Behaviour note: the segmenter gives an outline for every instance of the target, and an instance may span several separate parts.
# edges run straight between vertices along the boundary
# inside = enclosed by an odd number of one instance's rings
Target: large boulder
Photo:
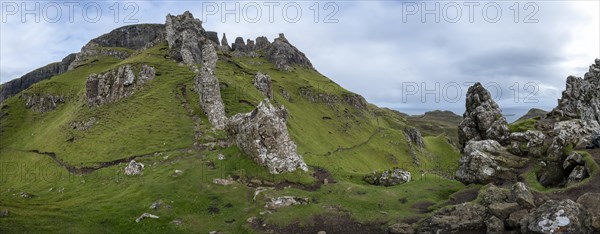
[[[168,15],[166,17],[166,21],[165,25],[166,31],[166,39],[172,56],[175,60],[189,65],[193,65],[202,63],[202,45],[210,43],[215,43],[206,38],[206,32],[202,26],[202,21],[193,17],[193,16],[188,10],[181,15],[176,16]]]
[[[566,83],[566,88],[558,102],[558,106],[551,111],[548,116],[559,120],[574,119],[592,120],[600,123],[600,92],[597,90],[600,90],[600,59],[596,59],[594,64],[589,67],[589,71],[585,74],[583,79],[579,77],[571,76],[568,77]]]
[[[392,186],[406,183],[411,181],[411,173],[406,171],[399,168],[394,168],[387,170],[379,171],[375,171],[370,175],[368,175],[363,179],[370,184],[382,186]]]
[[[267,167],[270,173],[275,174],[294,171],[298,168],[304,171],[309,170],[302,157],[297,152],[297,146],[290,138],[286,124],[287,120],[287,112],[283,106],[276,108],[269,102],[269,99],[264,99],[253,112],[237,114],[229,118],[226,128],[227,131],[241,150],[242,150],[259,164]]]
[[[592,226],[597,230],[595,231],[600,231],[600,193],[587,193],[577,198],[577,203],[581,204],[583,208],[584,208],[591,214],[592,218]]]
[[[547,152],[549,161],[562,162],[567,155],[563,155],[565,147],[570,145],[574,147],[577,146],[583,146],[589,142],[596,135],[600,134],[600,124],[596,121],[590,120],[572,119],[574,120],[563,121],[555,123],[553,132],[552,133],[553,137]]]
[[[215,129],[224,129],[226,120],[225,110],[220,91],[220,83],[214,72],[216,69],[216,65],[218,57],[214,45],[209,43],[210,44],[204,44],[202,48],[203,65],[199,70],[195,79],[196,89],[199,95],[201,108],[207,116],[209,121]]]
[[[468,142],[460,159],[458,171],[456,173],[456,178],[460,181],[466,184],[475,183],[484,184],[493,182],[516,181],[518,175],[515,169],[525,166],[527,159],[521,158],[508,153],[499,143],[493,140],[483,140],[481,141],[470,141]]]
[[[140,87],[146,82],[155,78],[156,70],[152,67],[145,65],[140,66],[140,71],[136,76],[134,68],[132,65],[123,65],[110,71],[100,74],[93,74],[88,77],[86,81],[86,97],[88,106],[94,107],[114,102],[123,98],[133,95],[134,91]]]
[[[430,217],[424,220],[419,224],[419,228],[417,229],[417,233],[429,233],[433,234],[438,233],[455,233],[472,232],[474,233],[487,231],[485,222],[486,210],[483,206],[473,203],[464,203],[455,206],[447,207],[441,209],[437,211]]]
[[[543,156],[545,152],[545,146],[544,148],[546,137],[541,131],[533,130],[528,130],[525,132],[515,132],[510,134],[511,144],[511,152],[524,155],[528,154],[537,157]]]
[[[492,98],[490,93],[479,83],[477,83],[469,88],[467,93],[466,110],[463,116],[463,120],[459,126],[459,140],[463,149],[469,141],[477,141],[490,139],[498,142],[502,145],[507,145],[510,141],[509,137],[510,133],[506,120],[503,116],[499,107]]]
[[[579,204],[571,200],[567,199],[562,201],[550,200],[539,207],[532,213],[531,213],[526,221],[525,225],[521,225],[521,231],[524,233],[576,233],[581,234],[592,233],[591,218],[589,213]]]

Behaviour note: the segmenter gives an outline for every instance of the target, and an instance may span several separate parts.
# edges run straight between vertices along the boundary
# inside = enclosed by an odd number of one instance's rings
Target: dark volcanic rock
[[[93,74],[89,76],[86,82],[86,94],[88,106],[93,107],[111,103],[123,98],[131,96],[137,88],[143,85],[146,81],[154,79],[156,73],[154,68],[146,65],[141,65],[139,74],[136,75],[131,65],[124,65],[120,67],[102,74]]]
[[[492,99],[490,93],[479,83],[477,83],[469,88],[467,93],[466,110],[463,116],[463,120],[459,126],[459,140],[463,149],[466,146],[467,142],[473,140],[475,141],[491,139],[496,141],[502,145],[507,145],[510,141],[509,137],[510,133],[506,120],[502,115],[501,111],[496,102]]]
[[[17,79],[12,80],[0,86],[0,103],[9,98],[28,88],[32,85],[43,80],[48,79],[54,76],[61,74],[65,72],[69,69],[70,64],[75,60],[76,54],[70,54],[64,58],[61,62],[52,63],[45,66],[37,69],[28,73]]]
[[[299,168],[304,171],[308,169],[302,157],[297,152],[296,144],[292,141],[287,129],[286,122],[287,112],[283,106],[276,108],[270,104],[269,99],[265,99],[258,105],[256,109],[249,113],[237,114],[231,117],[227,124],[226,131],[232,136],[238,147],[259,164],[267,167],[272,174],[276,174],[294,171]]]
[[[206,37],[211,41],[218,45],[220,44],[218,37],[218,33],[213,31],[206,31]]]

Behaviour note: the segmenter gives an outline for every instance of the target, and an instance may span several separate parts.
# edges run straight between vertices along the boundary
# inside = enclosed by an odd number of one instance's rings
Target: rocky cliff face
[[[558,106],[550,112],[547,116],[561,120],[575,119],[592,120],[600,122],[600,59],[596,59],[594,64],[590,66],[589,71],[585,74],[583,79],[579,77],[571,76],[567,78],[566,88],[558,102]]]
[[[201,107],[207,116],[214,128],[219,129],[223,129],[225,125],[226,119],[224,106],[220,92],[220,84],[214,72],[216,68],[217,59],[218,59],[214,45],[209,43],[204,45],[202,48],[203,66],[195,72],[197,73],[196,80],[196,90],[198,91],[200,98],[200,103]]]
[[[118,28],[108,33],[94,39],[87,43],[76,56],[75,60],[69,67],[69,69],[73,69],[80,65],[88,58],[100,55],[114,57],[120,59],[128,58],[131,54],[128,50],[132,50],[137,50],[150,47],[162,42],[165,38],[165,26],[161,24],[140,24],[136,25],[130,25]],[[117,49],[115,47],[127,49],[127,50]]]
[[[202,46],[210,42],[206,37],[206,33],[202,26],[202,22],[194,17],[188,10],[181,15],[176,16],[168,15],[167,14],[165,27],[166,29],[166,39],[171,51],[171,55],[175,60],[189,65],[200,64],[202,63]]]
[[[311,63],[305,55],[295,47],[288,42],[283,33],[280,33],[278,38],[274,40],[274,42],[264,49],[266,52],[266,59],[275,64],[278,69],[288,71],[292,69],[292,66],[297,65],[309,68],[313,68]]]
[[[267,98],[259,104],[255,110],[249,113],[237,114],[231,117],[228,122],[226,129],[238,146],[255,161],[259,164],[267,167],[271,173],[276,174],[295,171],[298,168],[304,171],[308,170],[303,158],[297,152],[296,145],[291,139],[288,132],[286,124],[286,120],[287,112],[283,106],[276,108],[271,105]]]
[[[500,108],[492,98],[490,94],[480,83],[477,83],[468,89],[466,103],[466,110],[463,116],[463,120],[459,126],[459,138],[460,144],[463,148],[466,146],[467,142],[472,140],[477,141],[489,139],[494,140],[503,145],[509,144],[509,139],[510,131],[508,128],[507,121],[502,115]]]
[[[86,94],[88,106],[94,107],[114,102],[120,99],[131,96],[138,87],[142,86],[147,81],[155,78],[155,68],[146,65],[142,65],[137,76],[132,66],[130,65],[125,65],[102,74],[93,74],[89,76],[86,82]]]
[[[48,79],[52,77],[63,73],[67,71],[71,63],[75,60],[76,54],[70,54],[64,58],[61,62],[52,63],[28,73],[17,79],[12,80],[4,84],[0,88],[0,103],[9,98],[28,88],[32,85],[43,80]]]

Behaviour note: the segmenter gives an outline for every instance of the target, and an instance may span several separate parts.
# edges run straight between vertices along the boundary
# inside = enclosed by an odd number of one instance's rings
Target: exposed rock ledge
[[[276,108],[272,106],[267,98],[258,105],[256,109],[249,113],[237,114],[231,117],[227,124],[226,130],[231,135],[238,146],[255,161],[259,164],[267,167],[272,174],[278,174],[284,172],[291,172],[299,168],[304,171],[308,170],[307,166],[304,162],[303,158],[298,154],[296,145],[291,139],[288,132],[286,124],[287,120],[287,112],[283,106]]]
[[[33,94],[22,94],[21,98],[25,101],[27,109],[28,108],[35,112],[48,112],[53,110],[57,108],[59,104],[65,102],[65,97],[58,95]]]
[[[134,75],[134,70],[131,65],[124,65],[116,69],[100,74],[93,74],[89,76],[86,82],[86,94],[88,106],[94,107],[114,102],[120,99],[131,96],[137,88],[144,84],[147,81],[155,78],[155,68],[145,65],[141,66],[138,76]]]

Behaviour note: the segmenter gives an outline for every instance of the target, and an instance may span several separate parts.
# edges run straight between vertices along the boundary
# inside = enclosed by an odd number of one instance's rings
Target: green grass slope
[[[364,109],[357,109],[342,101],[331,103],[307,100],[300,90],[310,90],[314,93],[340,97],[351,93],[315,71],[297,67],[293,72],[281,72],[263,58],[236,58],[222,53],[215,72],[221,83],[221,91],[227,115],[250,111],[265,97],[253,87],[252,78],[258,71],[269,74],[273,81],[274,104],[283,104],[290,114],[288,125],[290,133],[311,171],[272,175],[252,161],[235,146],[224,148],[218,146],[211,150],[197,150],[192,146],[226,139],[226,133],[213,130],[199,108],[198,96],[193,90],[194,74],[185,66],[180,65],[168,58],[165,44],[135,53],[126,61],[105,57],[90,58],[83,66],[30,87],[23,93],[66,95],[68,101],[49,113],[36,113],[28,110],[19,94],[4,102],[0,109],[0,210],[9,209],[9,217],[0,217],[0,233],[46,232],[119,232],[136,233],[159,232],[198,232],[221,231],[231,233],[255,233],[257,229],[245,221],[251,216],[260,217],[267,225],[284,226],[294,223],[310,225],[312,216],[336,211],[350,214],[355,221],[383,224],[424,217],[428,206],[442,205],[451,194],[464,188],[463,184],[450,179],[449,172],[456,170],[459,154],[443,134],[425,137],[425,149],[415,151],[421,165],[415,165],[402,129],[407,125],[406,118],[396,112],[371,105]],[[85,98],[85,81],[90,74],[104,72],[124,64],[147,64],[156,68],[158,75],[129,97],[97,108],[88,108]],[[137,160],[147,165],[142,176],[124,176],[125,163],[117,163],[83,175],[70,173],[46,155],[30,152],[34,150],[55,153],[57,159],[73,167],[97,167],[106,162],[140,156]],[[393,187],[379,187],[366,184],[361,178],[374,170],[387,169],[397,166],[413,172],[413,182]],[[292,195],[310,198],[310,205],[289,207],[265,214],[266,199],[282,195]],[[315,183],[312,173],[318,168],[328,171],[337,182],[307,189]],[[72,122],[86,120],[93,116],[99,121],[85,132],[69,127]],[[271,183],[284,185],[269,189],[253,199],[256,185],[248,181],[268,181],[267,188]],[[212,183],[214,178],[240,178],[240,182],[225,186]],[[171,205],[171,209],[150,210],[149,206],[159,198]],[[158,215],[160,219],[146,219],[136,224],[135,218],[146,212]],[[198,116],[200,137],[194,138],[194,115]],[[188,102],[192,113],[188,113],[182,101]],[[20,197],[21,192],[32,194],[31,198]],[[184,172],[178,176],[173,176],[176,169]],[[225,160],[217,160],[218,154],[224,154]],[[290,99],[284,97],[282,90],[286,91]]]

